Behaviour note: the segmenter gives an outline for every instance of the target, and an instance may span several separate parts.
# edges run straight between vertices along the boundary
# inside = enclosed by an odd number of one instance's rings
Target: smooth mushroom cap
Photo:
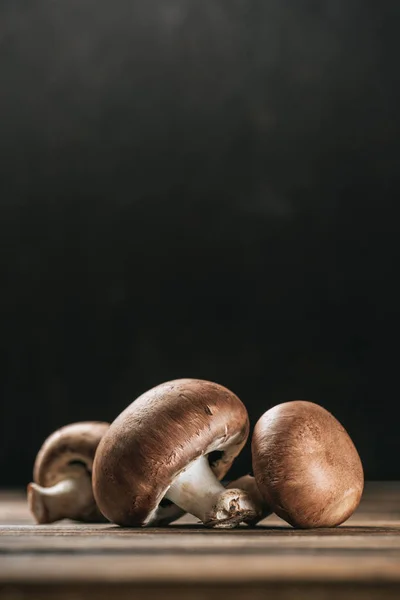
[[[252,440],[253,468],[258,487],[266,502],[274,512],[293,526],[304,528],[337,526],[347,520],[358,506],[363,492],[364,480],[363,470],[360,458],[352,441],[343,427],[332,414],[319,405],[305,401],[293,401],[278,405],[268,411],[260,418],[255,427]]]
[[[100,443],[95,459],[93,473],[93,487],[96,500],[102,512],[109,520],[124,526],[138,526],[146,524],[176,477],[191,463],[201,456],[220,449],[222,455],[211,467],[216,477],[222,479],[246,442],[249,431],[249,422],[246,408],[235,394],[222,386],[211,382],[194,379],[181,379],[161,384],[145,393],[132,403],[112,424]]]
[[[92,422],[80,422],[67,425],[54,432],[46,439],[38,453],[35,461],[33,475],[34,483],[45,488],[49,488],[83,470],[87,471],[87,477],[91,478],[94,458],[99,442],[109,427],[109,423],[94,421]],[[93,497],[81,517],[85,521],[99,521],[104,520]],[[34,502],[34,489],[31,483],[27,488],[31,506]]]

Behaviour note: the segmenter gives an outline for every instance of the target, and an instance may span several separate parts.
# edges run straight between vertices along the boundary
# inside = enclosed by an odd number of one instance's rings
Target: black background
[[[399,478],[398,372],[399,306],[399,156],[399,2],[358,0],[112,0],[3,0],[0,4],[0,198],[1,283],[0,298],[1,485],[24,485],[30,478],[35,455],[44,438],[58,426],[81,419],[112,419],[140,393],[162,381],[185,376],[215,380],[233,389],[247,405],[253,424],[267,408],[282,401],[301,398],[321,403],[342,421],[358,446],[368,479]],[[237,461],[232,477],[250,469],[248,450]]]

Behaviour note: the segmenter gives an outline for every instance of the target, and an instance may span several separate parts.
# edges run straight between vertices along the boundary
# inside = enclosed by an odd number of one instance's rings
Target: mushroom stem
[[[254,477],[250,475],[245,475],[227,485],[227,489],[234,488],[245,490],[251,497],[257,510],[256,516],[246,521],[248,525],[253,526],[271,514],[271,510],[262,496],[259,490]]]
[[[28,500],[30,508],[37,522],[41,524],[54,522],[61,519],[66,518],[80,520],[85,514],[94,502],[90,478],[86,473],[79,476],[70,477],[61,481],[50,487],[43,487],[35,483],[28,484]]]
[[[165,495],[165,497],[173,502],[181,508],[197,517],[208,527],[231,528],[238,526],[241,522],[255,516],[257,512],[252,500],[247,492],[237,489],[226,490],[214,475],[205,456],[201,456],[177,476]]]

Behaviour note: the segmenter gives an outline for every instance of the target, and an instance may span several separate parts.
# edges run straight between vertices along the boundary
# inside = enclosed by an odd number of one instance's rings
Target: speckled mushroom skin
[[[90,478],[92,470],[94,458],[99,442],[109,427],[109,423],[93,421],[94,422],[81,422],[70,424],[59,429],[53,433],[46,439],[38,453],[35,461],[33,474],[34,482],[44,487],[50,487],[68,477],[72,467],[71,463],[76,461],[84,464]],[[104,521],[104,517],[99,511],[93,497],[93,502],[81,520],[86,521]]]
[[[357,507],[362,496],[364,481],[362,464],[354,444],[343,427],[332,414],[317,404],[304,401],[294,401],[281,404],[269,410],[260,418],[255,427],[252,442],[253,468],[258,487],[266,502],[274,512],[293,526],[303,528],[336,526],[348,519]]]
[[[217,478],[222,479],[245,444],[249,433],[249,422],[246,408],[235,394],[222,386],[211,382],[193,379],[181,379],[162,384],[146,392],[131,404],[112,424],[100,443],[94,464],[93,477],[94,495],[101,510],[108,519],[123,526],[138,526],[145,525],[150,514],[155,510],[175,476],[181,472],[188,464],[200,456],[214,450],[223,450],[224,454],[212,467]]]

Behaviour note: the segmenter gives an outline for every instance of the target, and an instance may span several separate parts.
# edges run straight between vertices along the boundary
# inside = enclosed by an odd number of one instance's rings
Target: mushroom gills
[[[28,500],[30,508],[38,523],[42,524],[47,523],[51,523],[66,518],[80,520],[84,518],[85,514],[94,502],[92,489],[91,480],[86,471],[81,472],[62,480],[50,487],[44,487],[34,483],[28,484]]]
[[[215,476],[210,467],[207,457],[203,455],[194,461],[185,469],[179,473],[167,491],[164,497],[174,503],[187,512],[192,514],[198,518],[208,527],[223,528],[232,528],[237,526],[242,522],[256,518],[257,510],[250,496],[246,491],[238,489],[225,489]]]
[[[68,467],[76,467],[84,469],[91,477],[91,471],[88,466],[86,462],[83,460],[78,459],[74,459],[72,460],[71,460],[67,463]]]

